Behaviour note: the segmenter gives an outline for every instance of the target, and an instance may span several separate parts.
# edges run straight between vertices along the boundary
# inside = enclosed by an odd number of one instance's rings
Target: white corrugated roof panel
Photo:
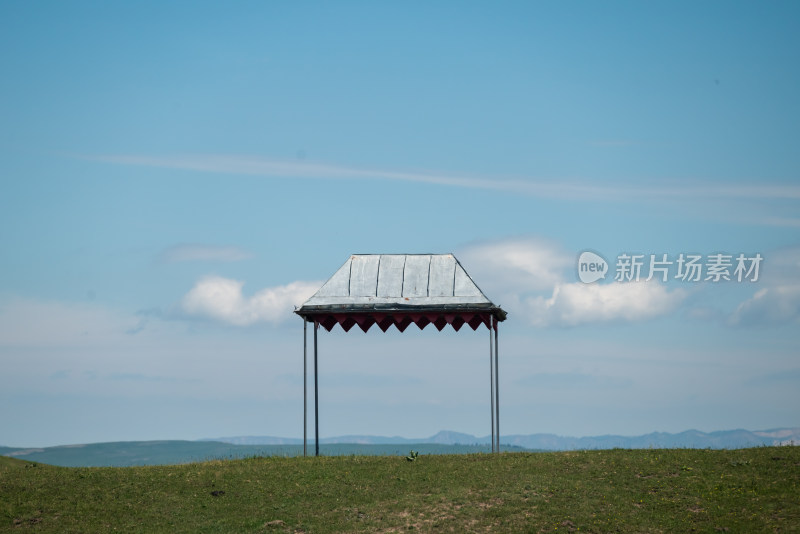
[[[481,291],[452,254],[371,254],[367,255],[352,255],[336,272],[298,311],[331,307],[339,309],[348,307],[359,308],[398,305],[402,307],[462,306],[493,307],[492,303]]]

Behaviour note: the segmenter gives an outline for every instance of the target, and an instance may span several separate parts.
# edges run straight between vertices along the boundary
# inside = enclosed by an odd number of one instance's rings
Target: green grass
[[[114,468],[64,468],[0,457],[0,531],[73,532],[400,532],[411,531],[496,532],[800,532],[800,447],[766,447],[740,450],[615,450],[548,453],[523,453],[422,456],[409,463],[404,456],[386,457],[255,458],[169,466]]]

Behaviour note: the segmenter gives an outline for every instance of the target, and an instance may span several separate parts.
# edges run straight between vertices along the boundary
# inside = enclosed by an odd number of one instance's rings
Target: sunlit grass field
[[[0,457],[0,532],[14,532],[342,532],[800,532],[800,447],[767,447],[740,450],[630,450],[418,456],[413,462],[402,456],[354,456],[295,458],[268,457],[167,466],[112,468],[64,468]]]

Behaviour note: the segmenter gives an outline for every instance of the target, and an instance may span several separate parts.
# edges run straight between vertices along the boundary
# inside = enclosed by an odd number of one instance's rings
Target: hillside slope
[[[174,466],[117,468],[62,468],[0,457],[0,531],[73,532],[145,531],[150,532],[397,532],[410,530],[468,532],[797,532],[800,525],[800,447],[733,450],[626,450],[446,456],[420,456],[413,462],[401,457],[256,458]]]
[[[228,460],[259,456],[264,457],[281,456],[302,456],[303,450],[302,445],[236,445],[228,443],[208,441],[143,441],[139,442],[116,442],[36,448],[0,448],[0,454],[20,459],[67,467],[119,467],[180,464],[213,460]],[[319,452],[323,455],[406,455],[411,448],[424,454],[465,454],[489,451],[489,447],[480,445],[454,445],[423,443],[419,444],[364,444],[343,443],[322,445]],[[308,455],[314,455],[314,442],[308,445]],[[508,447],[509,451],[524,451],[519,447]]]

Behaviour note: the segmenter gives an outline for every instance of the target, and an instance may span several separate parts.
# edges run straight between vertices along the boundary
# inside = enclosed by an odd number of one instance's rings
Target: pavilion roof
[[[412,321],[421,328],[432,322],[440,330],[448,323],[458,330],[465,322],[475,329],[481,324],[490,325],[489,318],[493,316],[498,321],[506,320],[506,312],[491,302],[478,287],[453,254],[359,254],[351,256],[316,293],[294,312],[308,320],[318,321],[329,331],[337,322],[347,331],[356,323],[366,332],[373,323],[385,330],[394,323],[402,332]]]

